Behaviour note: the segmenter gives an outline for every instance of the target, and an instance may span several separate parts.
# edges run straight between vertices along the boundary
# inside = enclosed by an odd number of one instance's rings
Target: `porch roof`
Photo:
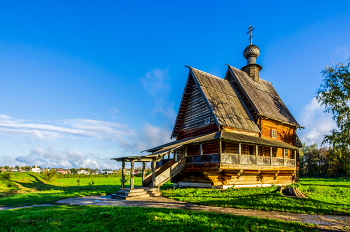
[[[159,159],[172,152],[186,145],[192,144],[196,144],[209,141],[218,140],[239,142],[258,145],[283,148],[288,149],[300,149],[297,147],[281,141],[271,139],[267,139],[243,134],[221,131],[193,138],[176,141],[169,143],[147,150],[146,151],[153,153],[148,155],[142,156],[133,156],[116,158],[112,158],[112,160],[121,161],[125,161],[129,162],[133,160],[136,162],[148,162],[154,159]]]

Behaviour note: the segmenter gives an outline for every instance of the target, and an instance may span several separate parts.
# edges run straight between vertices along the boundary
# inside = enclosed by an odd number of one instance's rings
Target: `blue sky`
[[[325,114],[313,97],[322,80],[321,70],[332,63],[347,62],[350,50],[350,2],[338,1],[331,4],[327,1],[295,1],[291,2],[271,1],[264,3],[260,1],[94,1],[22,1],[10,1],[0,4],[0,145],[0,165],[37,165],[55,167],[66,167],[117,168],[119,164],[108,159],[126,155],[138,155],[140,151],[168,141],[188,73],[188,65],[223,78],[228,64],[240,68],[247,63],[242,54],[249,41],[246,33],[250,24],[256,28],[253,33],[253,43],[262,50],[256,62],[263,66],[260,77],[272,83],[283,100],[297,120],[307,128],[298,132],[303,141],[308,144],[321,142],[323,137],[334,125],[329,114]]]

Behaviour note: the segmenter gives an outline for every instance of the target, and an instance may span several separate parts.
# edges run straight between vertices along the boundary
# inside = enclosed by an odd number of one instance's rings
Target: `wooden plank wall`
[[[180,131],[188,132],[211,124],[215,124],[214,118],[202,94],[193,79],[194,78],[190,78],[188,83],[189,87],[187,94],[188,98],[183,101],[187,103],[183,113],[184,113],[183,121],[181,123],[182,125]],[[210,117],[210,122],[206,124],[204,120]]]
[[[198,145],[190,145],[188,146],[187,147],[187,156],[193,156],[200,155],[200,146]]]
[[[216,124],[209,124],[208,126],[202,127],[201,128],[189,131],[180,131],[177,137],[177,140],[180,140],[195,137],[202,135],[208,134],[219,131],[219,129]]]
[[[229,153],[238,154],[239,152],[239,144],[234,142],[229,142],[223,141],[222,144],[222,152],[225,153]]]
[[[214,154],[219,153],[219,143],[218,141],[214,141],[209,143],[204,143],[202,146],[203,151],[203,155],[208,154]]]
[[[295,145],[296,137],[296,127],[291,125],[283,124],[277,121],[270,119],[261,119],[260,121],[261,137],[264,138],[272,139],[272,129],[276,129],[277,133],[277,137],[276,140],[282,141],[292,145]]]

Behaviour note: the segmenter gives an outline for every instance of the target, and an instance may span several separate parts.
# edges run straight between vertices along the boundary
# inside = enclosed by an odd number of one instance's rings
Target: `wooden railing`
[[[175,161],[174,160],[173,158],[172,160],[171,160],[167,162],[162,166],[156,169],[156,176],[160,175],[160,174],[173,165]],[[147,186],[151,184],[152,182],[152,173],[145,177],[145,178],[143,182],[143,186]]]
[[[294,167],[296,164],[295,159],[292,159],[280,157],[268,157],[264,156],[244,155],[225,153],[223,153],[221,159],[221,164],[236,165],[247,165],[268,166],[283,166]]]
[[[220,157],[218,153],[216,154],[199,155],[197,156],[187,156],[186,159],[186,163],[189,164],[206,163],[219,163],[220,161]]]

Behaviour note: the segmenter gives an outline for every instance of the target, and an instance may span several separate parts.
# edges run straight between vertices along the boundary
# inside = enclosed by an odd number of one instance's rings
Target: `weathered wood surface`
[[[253,79],[246,73],[231,66],[228,67],[228,72],[225,78],[229,81],[234,84],[235,87],[240,88],[245,93],[242,97],[249,98],[245,101],[250,102],[253,111],[251,113],[255,115],[257,114],[265,116],[269,118],[278,120],[287,123],[291,124],[298,127],[299,125],[298,123],[278,95],[271,83],[266,81],[262,79],[259,80],[259,83],[255,83]],[[253,107],[256,111],[254,113]]]

